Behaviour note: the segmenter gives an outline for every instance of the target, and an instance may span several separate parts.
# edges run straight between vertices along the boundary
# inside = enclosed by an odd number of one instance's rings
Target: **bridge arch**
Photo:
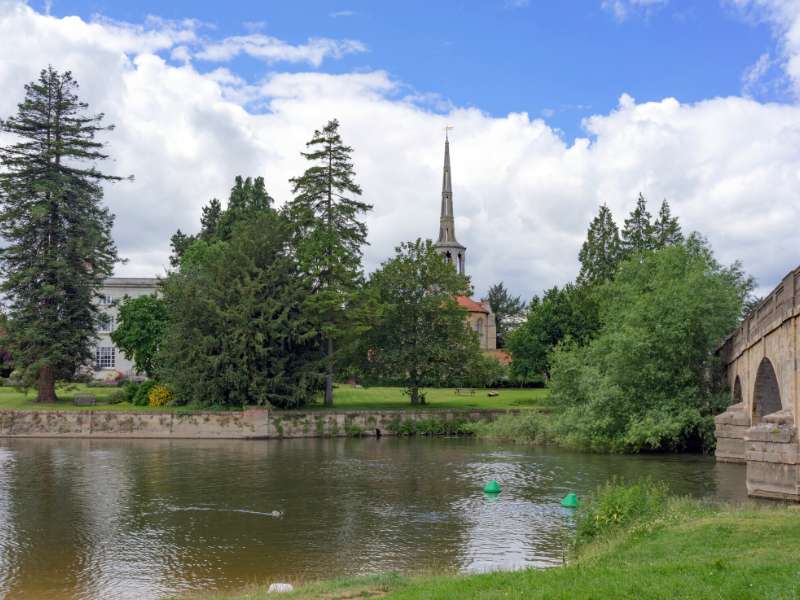
[[[781,410],[782,406],[778,381],[772,362],[768,358],[764,357],[760,363],[756,375],[753,396],[753,404],[752,408],[753,424],[760,422],[764,416]]]
[[[740,378],[737,374],[734,384],[732,393],[733,397],[732,402],[734,404],[739,404],[743,402],[743,398],[741,382]]]

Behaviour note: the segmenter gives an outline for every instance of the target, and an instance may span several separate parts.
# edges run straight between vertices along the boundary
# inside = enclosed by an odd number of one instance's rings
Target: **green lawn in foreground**
[[[355,598],[383,598],[387,600],[405,600],[594,599],[783,599],[800,598],[800,511],[790,508],[731,508],[711,509],[689,501],[686,514],[671,514],[646,527],[635,528],[607,541],[587,547],[579,559],[566,567],[540,570],[535,569],[468,576],[458,575],[410,578],[397,575],[387,575],[310,584],[291,594],[280,594],[281,598],[341,600]],[[205,600],[267,600],[276,594],[267,595],[263,590],[236,596],[209,596]]]
[[[454,389],[426,389],[427,404],[419,407],[412,407],[408,398],[399,387],[380,387],[356,388],[342,383],[334,390],[335,410],[444,409],[527,409],[546,410],[548,390],[542,388],[522,389],[514,388],[497,390],[498,397],[488,397],[488,390],[475,390],[475,395],[458,395]],[[145,406],[135,406],[126,402],[109,405],[99,404],[95,406],[76,406],[71,403],[77,393],[94,394],[99,401],[110,396],[120,388],[113,387],[88,387],[82,384],[57,387],[58,402],[54,404],[39,404],[35,402],[36,395],[35,390],[29,390],[25,393],[12,387],[0,387],[0,409],[33,410],[103,410],[121,412],[137,411],[166,412],[189,409],[186,407],[166,407],[152,408]],[[326,410],[320,402],[307,407],[311,410]],[[213,406],[204,410],[216,410]]]

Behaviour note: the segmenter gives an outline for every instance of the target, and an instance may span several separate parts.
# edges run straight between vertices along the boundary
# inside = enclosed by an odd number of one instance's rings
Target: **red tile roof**
[[[490,312],[481,304],[465,296],[457,296],[456,299],[459,305],[466,309],[470,312],[479,312],[487,314]]]

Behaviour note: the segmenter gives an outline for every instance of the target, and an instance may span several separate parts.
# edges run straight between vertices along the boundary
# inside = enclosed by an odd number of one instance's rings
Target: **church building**
[[[460,274],[466,274],[466,247],[457,241],[455,231],[449,140],[446,133],[441,201],[441,210],[439,236],[435,246],[444,257],[447,262],[454,265]],[[497,351],[495,317],[488,302],[484,300],[478,301],[465,296],[457,296],[457,303],[467,310],[469,326],[478,334],[481,351],[495,355],[506,354]]]

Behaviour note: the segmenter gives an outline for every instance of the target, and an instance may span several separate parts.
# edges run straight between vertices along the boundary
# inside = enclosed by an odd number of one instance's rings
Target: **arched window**
[[[475,325],[475,330],[479,335],[479,336],[482,340],[484,333],[484,322],[482,318],[478,318]]]

